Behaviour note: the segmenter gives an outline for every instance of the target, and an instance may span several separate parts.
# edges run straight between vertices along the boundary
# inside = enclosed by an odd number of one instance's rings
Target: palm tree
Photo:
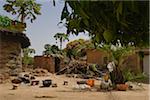
[[[62,42],[66,40],[70,41],[69,40],[68,35],[64,33],[56,33],[54,36],[54,37],[57,41],[58,38],[60,42],[60,48],[62,51]]]
[[[34,1],[36,0],[6,0],[7,4],[6,4],[3,6],[4,10],[5,10],[13,15],[17,15],[20,22],[21,21],[23,23],[25,23],[25,19],[30,19],[31,23],[36,19],[36,15],[40,15],[41,14],[40,12],[41,8],[41,4],[38,4]]]

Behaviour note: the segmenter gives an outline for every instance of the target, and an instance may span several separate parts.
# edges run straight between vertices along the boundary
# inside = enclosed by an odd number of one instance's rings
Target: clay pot
[[[117,85],[117,90],[122,91],[126,91],[128,89],[128,85],[126,84],[117,84],[116,87]]]
[[[52,84],[52,80],[48,79],[50,80],[43,80],[43,85],[44,87],[48,87]]]

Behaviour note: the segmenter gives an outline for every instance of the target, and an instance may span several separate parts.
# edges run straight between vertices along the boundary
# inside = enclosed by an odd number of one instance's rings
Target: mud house
[[[15,32],[7,30],[4,30],[0,29],[0,70],[1,68],[0,73],[10,73],[12,71],[18,72],[21,71],[22,67],[22,60],[21,53],[21,49],[24,48],[28,47],[30,44],[28,37],[23,33],[19,32]]]
[[[22,49],[28,47],[30,44],[29,38],[22,32],[25,31],[26,25],[25,23],[22,23],[18,21],[14,20],[12,20],[6,16],[1,16],[0,14],[0,74],[7,73],[11,74],[16,73],[20,71],[21,71],[22,67],[22,60],[21,53]]]
[[[87,63],[94,63],[100,65],[98,66],[103,66],[106,62],[107,64],[107,54],[104,52],[100,50],[94,49],[90,49],[86,51],[88,52],[86,53],[87,55]]]
[[[126,58],[124,62],[123,67],[128,67],[133,68],[131,69],[135,72],[143,72],[147,74],[148,76],[149,74],[149,67],[150,69],[149,64],[149,55],[150,53],[148,48],[146,49],[136,50],[136,53],[131,55]]]
[[[123,63],[123,67],[125,68],[126,67],[131,68],[132,71],[137,72],[144,72],[148,74],[149,74],[149,49],[145,49],[143,50],[137,50],[136,53],[131,55],[126,58],[125,59]],[[87,50],[87,63],[94,63],[100,65],[98,66],[102,66],[106,64],[107,62],[107,55],[108,57],[107,53],[104,52],[100,50],[92,49],[91,50]],[[143,54],[143,59],[140,58],[139,53],[142,52]]]
[[[43,68],[48,70],[49,72],[54,73],[58,72],[60,69],[64,67],[64,64],[63,57],[59,56],[59,57],[55,55],[47,55],[49,56],[45,55],[47,56],[35,56],[34,59],[34,68]]]

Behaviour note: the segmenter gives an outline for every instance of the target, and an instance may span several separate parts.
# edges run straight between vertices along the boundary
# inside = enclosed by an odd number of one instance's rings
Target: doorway
[[[56,57],[55,58],[55,73],[59,71],[60,69],[60,58]]]
[[[143,72],[144,72],[148,75],[150,75],[149,72],[150,71],[149,62],[150,55],[145,55],[143,61]]]

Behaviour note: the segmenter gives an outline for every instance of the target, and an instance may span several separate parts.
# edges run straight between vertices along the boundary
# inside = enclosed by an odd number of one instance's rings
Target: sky
[[[53,4],[52,0],[37,0],[38,3],[42,4],[41,9],[41,15],[37,16],[37,19],[32,23],[29,22],[31,21],[26,21],[27,23],[27,27],[25,32],[28,37],[30,40],[31,44],[30,48],[34,48],[36,50],[36,54],[34,55],[41,55],[44,49],[44,45],[47,44],[51,44],[51,45],[55,44],[58,45],[59,47],[59,42],[56,43],[56,41],[54,37],[53,36],[57,33],[66,33],[67,28],[66,30],[65,26],[58,26],[58,24],[60,21],[61,13],[64,5],[64,1],[62,0],[56,0],[56,6],[53,6]],[[17,19],[17,17],[10,14],[3,10],[3,5],[5,4],[4,0],[0,0],[0,15],[4,15],[9,17],[13,19]],[[69,41],[73,41],[73,40],[82,38],[83,39],[89,39],[89,38],[88,34],[84,34],[82,33],[77,36],[74,35],[70,35],[69,37]],[[64,43],[63,41],[63,49],[66,46],[67,42],[66,40]]]

